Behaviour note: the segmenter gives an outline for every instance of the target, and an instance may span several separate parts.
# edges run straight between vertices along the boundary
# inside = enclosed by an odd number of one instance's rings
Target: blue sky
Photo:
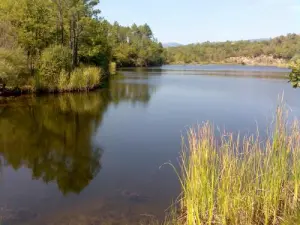
[[[117,21],[122,25],[141,24],[148,23],[152,29],[155,36],[160,42],[178,42],[183,44],[208,41],[221,41],[246,39],[267,38],[289,33],[300,33],[300,0],[179,0],[100,0],[99,8],[102,12],[102,16],[111,22]]]

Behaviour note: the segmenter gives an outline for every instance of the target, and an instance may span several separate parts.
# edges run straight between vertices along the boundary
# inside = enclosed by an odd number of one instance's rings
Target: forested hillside
[[[165,54],[167,62],[171,64],[182,63],[193,63],[230,62],[243,63],[243,62],[243,57],[246,58],[258,59],[262,61],[266,61],[267,64],[274,60],[278,62],[286,62],[300,54],[300,35],[294,34],[289,34],[286,36],[281,36],[270,40],[244,41],[237,41],[233,42],[229,41],[225,42],[213,43],[207,42],[199,44],[192,44],[184,46],[167,48]],[[247,60],[244,64],[247,64]]]
[[[149,66],[162,65],[164,61],[163,60],[163,48],[162,44],[155,39],[152,32],[151,28],[147,24],[140,26],[134,24],[130,27],[120,26],[116,21],[113,25],[109,25],[109,31],[108,35],[109,39],[109,43],[112,49],[112,60],[116,62],[120,66]]]
[[[108,68],[109,62],[116,62],[118,66],[144,66],[159,65],[163,63],[162,57],[163,49],[161,44],[155,39],[151,30],[147,24],[140,26],[122,27],[117,23],[111,24],[101,17],[99,0],[0,0],[0,93],[7,87],[28,87],[35,90],[60,91],[88,89],[93,88],[100,83],[101,76]]]

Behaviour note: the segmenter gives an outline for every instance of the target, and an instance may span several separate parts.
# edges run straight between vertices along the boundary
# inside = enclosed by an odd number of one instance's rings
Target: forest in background
[[[300,35],[294,34],[289,34],[287,35],[265,40],[259,40],[216,42],[208,42],[175,47],[166,48],[165,55],[166,63],[171,64],[188,64],[192,63],[196,64],[211,63],[227,63],[250,64],[259,64],[272,65],[285,64],[294,59],[299,58],[300,52]]]
[[[300,35],[296,34],[287,34],[286,36],[282,36],[271,39],[261,40],[235,41],[219,42],[213,43],[209,42],[172,47],[165,48],[164,54],[165,64],[201,64],[214,63],[218,64],[223,63],[249,65],[257,65],[272,66],[287,67],[291,69],[292,71],[289,76],[291,84],[295,88],[300,87]]]
[[[163,46],[154,38],[151,28],[146,24],[138,26],[134,24],[130,27],[120,26],[117,22],[111,24],[100,16],[99,0],[1,0],[0,5],[0,93],[5,91],[6,87],[15,88],[26,87],[32,91],[40,90],[51,91],[67,91],[92,89],[98,86],[104,74],[108,72],[110,63],[114,62],[119,66],[148,66],[161,65],[163,61]]]

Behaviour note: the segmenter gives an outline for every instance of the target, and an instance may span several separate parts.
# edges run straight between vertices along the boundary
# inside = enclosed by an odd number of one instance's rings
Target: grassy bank
[[[101,68],[91,67],[80,67],[76,69],[69,73],[63,70],[58,75],[54,81],[52,75],[49,79],[44,76],[40,80],[38,75],[37,84],[38,89],[47,91],[52,92],[60,92],[83,91],[87,91],[95,88],[100,85],[100,82],[103,75]]]
[[[189,131],[187,144],[182,152],[181,165],[182,172],[181,176],[182,194],[180,200],[180,214],[172,217],[166,224],[209,225],[221,224],[236,225],[265,225],[294,224],[295,219],[299,210],[300,182],[300,132],[299,121],[295,120],[293,124],[287,125],[287,116],[283,108],[278,108],[273,132],[266,140],[260,141],[259,134],[248,137],[240,137],[234,138],[232,134],[223,134],[220,139],[216,137],[212,124],[207,123],[200,127]]]
[[[47,73],[41,75],[39,74],[35,75],[34,78],[30,79],[24,84],[17,88],[13,87],[6,87],[2,90],[0,90],[0,96],[15,96],[23,94],[34,93],[58,93],[67,92],[90,91],[99,88],[102,82],[104,76],[103,69],[96,67],[89,66],[87,67],[79,67],[71,72],[67,72],[63,70],[56,74],[50,73],[48,76]]]

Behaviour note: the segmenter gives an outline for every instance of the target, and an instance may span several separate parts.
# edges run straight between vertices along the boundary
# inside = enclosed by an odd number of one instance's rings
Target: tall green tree
[[[21,47],[25,50],[27,57],[27,62],[28,66],[32,73],[36,67],[36,63],[37,57],[41,54],[42,50],[46,48],[52,41],[53,27],[54,23],[53,22],[51,2],[50,0],[18,0],[20,1],[3,0],[0,5],[1,9],[1,15],[0,13],[1,20],[12,24],[16,30],[18,37],[18,42]]]

